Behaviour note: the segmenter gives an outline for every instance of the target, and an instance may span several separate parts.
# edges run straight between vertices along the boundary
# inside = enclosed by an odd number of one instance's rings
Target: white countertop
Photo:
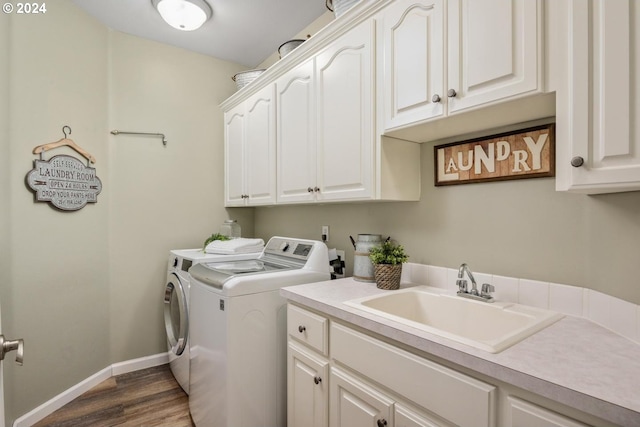
[[[567,316],[550,326],[501,352],[493,354],[344,305],[345,301],[394,291],[379,290],[373,283],[364,283],[347,278],[336,280],[281,288],[281,295],[290,300],[330,316],[369,330],[381,336],[388,338],[515,386],[540,395],[587,413],[623,426],[640,426],[640,345],[585,319]],[[404,283],[402,287],[413,286]]]

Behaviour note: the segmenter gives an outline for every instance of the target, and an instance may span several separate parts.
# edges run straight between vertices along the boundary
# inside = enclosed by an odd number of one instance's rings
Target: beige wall
[[[25,338],[25,366],[5,363],[6,424],[112,363],[166,351],[162,307],[168,251],[173,248],[198,247],[228,217],[237,218],[245,235],[253,235],[253,210],[236,209],[228,213],[223,207],[223,143],[222,114],[218,104],[236,90],[230,77],[243,67],[109,30],[66,0],[59,0],[43,17],[0,16],[0,196],[0,266],[6,277],[0,287],[3,332],[11,338]],[[43,203],[34,203],[33,193],[25,187],[24,179],[36,156],[31,153],[35,146],[60,139],[63,124],[72,127],[72,138],[97,158],[96,171],[104,186],[97,203],[75,212],[60,212]],[[112,129],[166,133],[169,142],[165,148],[157,138],[111,136]],[[75,154],[64,148],[44,154],[46,159],[55,154]]]
[[[99,196],[99,203],[77,212],[65,213],[35,202],[32,192],[24,187],[25,176],[33,166],[33,147],[63,138],[61,127],[68,124],[72,129],[72,138],[97,158],[97,174],[105,183],[109,178],[106,142],[107,66],[105,51],[108,31],[87,18],[68,2],[61,2],[47,11],[46,17],[38,19],[15,15],[9,16],[8,65],[9,102],[8,107],[9,124],[8,141],[8,154],[9,184],[3,198],[9,200],[10,254],[10,274],[8,282],[3,282],[3,332],[11,337],[25,339],[25,363],[21,368],[10,361],[4,364],[6,416],[10,419],[28,410],[107,365],[109,361],[109,286],[107,248],[108,189]],[[54,154],[71,154],[61,148]]]
[[[179,49],[112,31],[110,39],[110,103],[109,128],[114,129],[165,133],[168,142],[165,148],[159,138],[121,135],[109,139],[111,167],[110,257],[111,291],[111,360],[124,360],[159,352],[166,344],[166,335],[162,327],[164,287],[168,251],[175,248],[198,247],[228,216],[223,207],[223,117],[218,105],[234,92],[234,82],[229,78],[239,70],[239,66]],[[253,233],[253,212],[249,208],[229,212],[241,224],[245,237]]]
[[[298,206],[257,209],[255,219],[256,234],[263,236],[280,234],[319,239],[322,225],[330,225],[330,247],[345,248],[349,275],[352,270],[354,252],[348,237],[361,233],[376,233],[391,237],[405,246],[412,262],[455,268],[466,261],[474,271],[585,287],[593,289],[639,304],[640,300],[637,271],[637,263],[640,246],[640,192],[593,196],[555,192],[553,178],[535,179],[442,187],[434,187],[433,144],[422,144],[421,149],[422,194],[420,202]]]

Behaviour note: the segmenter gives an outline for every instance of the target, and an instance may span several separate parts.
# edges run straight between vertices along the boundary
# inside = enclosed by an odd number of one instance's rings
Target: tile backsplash
[[[560,312],[566,315],[585,318],[633,341],[640,343],[640,306],[605,294],[594,290],[575,286],[531,280],[523,278],[516,278],[472,272],[479,288],[483,283],[490,283],[495,287],[494,298],[498,300],[512,302]],[[456,284],[458,269],[411,263],[404,263],[403,267],[402,280],[410,283],[421,284],[457,291]]]

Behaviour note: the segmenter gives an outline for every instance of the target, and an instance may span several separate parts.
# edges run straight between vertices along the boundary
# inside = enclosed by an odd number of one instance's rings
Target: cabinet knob
[[[453,98],[457,96],[457,92],[453,89],[449,89],[447,93],[447,95],[449,98]]]
[[[432,101],[433,103],[437,103],[441,102],[441,98],[438,94],[434,94],[432,98]]]
[[[315,191],[314,190],[312,187],[308,187],[307,190],[310,194],[311,193]]]
[[[302,333],[306,331],[306,327],[301,325],[298,328],[299,333]]]
[[[320,192],[320,188],[318,187],[314,187],[314,192]]]
[[[583,157],[578,156],[571,158],[571,165],[574,167],[579,167],[583,166],[584,162],[584,161]]]
[[[317,376],[314,377],[314,382],[316,385],[320,384],[322,380],[321,377]]]
[[[379,427],[383,427],[387,426],[387,421],[384,419],[379,419],[377,422],[377,426]]]

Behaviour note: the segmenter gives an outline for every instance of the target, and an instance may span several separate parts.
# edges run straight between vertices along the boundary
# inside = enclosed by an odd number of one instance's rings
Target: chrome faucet
[[[458,278],[456,282],[458,289],[457,295],[462,297],[469,298],[486,302],[493,302],[494,300],[490,293],[496,291],[493,285],[486,283],[482,284],[481,291],[478,291],[476,282],[472,272],[466,263],[464,263],[459,267],[458,274]],[[472,289],[468,291],[467,280],[463,278],[465,271],[472,284]]]

